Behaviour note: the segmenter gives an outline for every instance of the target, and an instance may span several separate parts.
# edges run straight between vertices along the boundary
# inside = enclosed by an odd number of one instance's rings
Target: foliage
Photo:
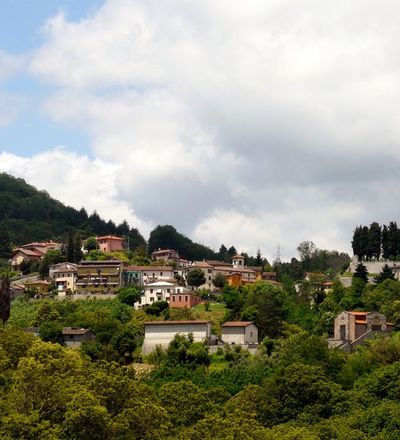
[[[121,303],[133,306],[135,302],[137,302],[140,298],[141,294],[139,289],[134,287],[124,287],[119,289],[117,298]]]
[[[187,277],[187,283],[191,286],[198,287],[205,283],[206,279],[203,272],[200,268],[194,268],[190,270],[189,271]]]

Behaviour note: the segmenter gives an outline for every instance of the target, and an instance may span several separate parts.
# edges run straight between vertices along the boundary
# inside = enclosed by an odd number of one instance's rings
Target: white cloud
[[[118,199],[115,182],[120,166],[111,162],[106,163],[98,159],[92,160],[89,157],[69,152],[59,147],[30,157],[23,157],[8,153],[0,153],[0,171],[22,178],[39,189],[44,189],[49,192],[51,196],[76,209],[83,207],[90,213],[96,210],[105,220],[112,219],[116,222],[120,222],[126,219],[133,226],[138,227],[145,235],[149,232],[152,225],[146,224],[137,218],[131,207]]]
[[[290,257],[301,240],[310,239],[325,247],[348,248],[351,231],[355,224],[373,220],[389,221],[398,214],[388,194],[376,190],[395,186],[400,162],[399,86],[400,64],[400,29],[397,22],[397,1],[362,0],[333,2],[281,0],[242,2],[238,0],[189,1],[169,0],[109,0],[90,16],[77,22],[69,21],[61,14],[49,20],[45,27],[46,43],[35,53],[30,66],[31,72],[39,78],[56,86],[57,90],[44,102],[44,108],[55,121],[79,126],[89,133],[94,156],[103,164],[116,164],[113,198],[130,207],[147,224],[170,222],[200,240],[216,247],[224,240],[254,254],[259,245],[266,253],[280,240]],[[378,197],[379,212],[371,213],[370,197]]]

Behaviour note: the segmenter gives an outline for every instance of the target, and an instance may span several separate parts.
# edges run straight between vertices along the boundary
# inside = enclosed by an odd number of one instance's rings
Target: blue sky
[[[88,136],[76,127],[60,124],[53,121],[41,110],[40,103],[52,90],[51,86],[46,85],[35,78],[23,69],[17,75],[3,82],[3,91],[21,96],[23,102],[22,109],[17,117],[12,123],[0,128],[0,150],[20,155],[27,156],[41,152],[57,146],[66,146],[69,150],[90,154]],[[22,55],[28,55],[43,44],[44,40],[42,28],[48,19],[62,11],[68,20],[78,21],[93,12],[103,3],[99,0],[0,0],[0,50],[9,54]]]

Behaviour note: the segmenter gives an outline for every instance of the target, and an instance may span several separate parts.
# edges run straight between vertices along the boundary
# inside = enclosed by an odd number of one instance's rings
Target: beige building
[[[160,248],[152,252],[151,256],[154,261],[174,262],[178,263],[180,258],[179,255],[178,251],[177,251],[173,249],[160,249]]]
[[[77,269],[77,264],[66,262],[53,265],[49,267],[49,277],[54,283],[56,287],[59,296],[65,296],[67,292],[72,293],[75,291],[75,284]]]
[[[115,293],[122,285],[122,262],[118,260],[94,261],[85,260],[79,263],[77,267],[75,289],[77,293]]]
[[[221,340],[225,343],[235,345],[249,345],[258,344],[258,329],[253,322],[246,322],[237,321],[233,322],[228,322],[224,323],[221,327]]]
[[[207,342],[211,337],[211,321],[195,321],[151,321],[145,323],[145,336],[142,349],[143,354],[150,354],[158,345],[165,349],[174,338],[176,334],[187,336],[191,334],[193,337],[194,342]]]

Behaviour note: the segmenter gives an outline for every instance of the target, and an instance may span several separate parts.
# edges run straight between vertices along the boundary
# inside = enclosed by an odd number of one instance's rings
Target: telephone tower
[[[280,245],[279,242],[276,247],[275,247],[273,251],[274,259],[274,264],[281,263],[281,259],[283,256],[283,249]]]

